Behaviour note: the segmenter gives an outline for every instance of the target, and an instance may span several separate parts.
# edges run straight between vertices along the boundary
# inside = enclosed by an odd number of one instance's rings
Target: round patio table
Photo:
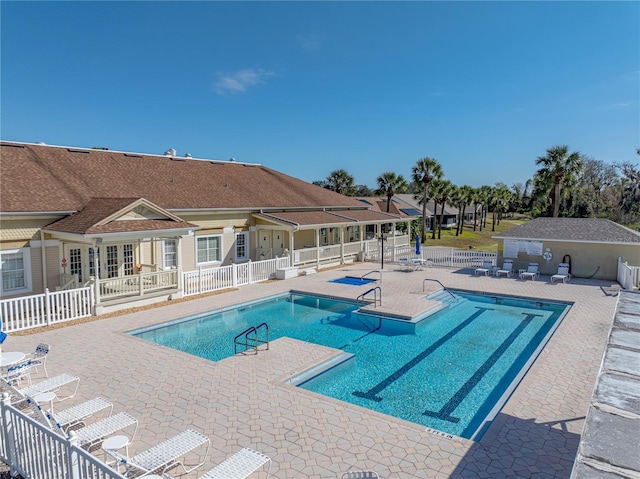
[[[22,352],[2,352],[0,355],[0,367],[10,366],[23,360],[26,356],[26,354]]]

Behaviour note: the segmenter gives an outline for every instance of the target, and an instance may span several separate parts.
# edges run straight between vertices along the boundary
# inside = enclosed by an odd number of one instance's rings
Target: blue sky
[[[535,159],[559,143],[608,163],[639,160],[634,149],[640,146],[640,2],[43,2],[1,2],[1,139],[159,154],[170,148],[200,158],[257,162],[309,182],[326,178],[331,171],[344,167],[358,183],[374,187],[377,175],[389,170],[410,178],[412,166],[425,155],[440,161],[447,179],[460,186],[524,182],[536,172]]]

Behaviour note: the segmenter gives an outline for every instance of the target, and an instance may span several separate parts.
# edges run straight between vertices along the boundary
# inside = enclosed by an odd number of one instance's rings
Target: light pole
[[[384,269],[384,252],[385,254],[384,247],[384,243],[387,239],[387,237],[382,233],[378,236],[378,241],[381,246],[381,269]]]

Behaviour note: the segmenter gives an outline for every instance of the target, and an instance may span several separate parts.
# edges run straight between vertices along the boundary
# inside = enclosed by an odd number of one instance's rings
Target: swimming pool
[[[136,336],[215,361],[233,355],[233,339],[240,331],[267,321],[271,340],[286,336],[344,350],[351,359],[314,370],[291,379],[290,383],[310,391],[364,407],[440,431],[472,439],[478,439],[542,349],[571,305],[562,303],[484,295],[470,292],[456,291],[461,301],[430,316],[408,329],[408,322],[357,314],[357,305],[349,301],[306,294],[290,293],[243,305],[213,314],[202,315],[132,332]]]

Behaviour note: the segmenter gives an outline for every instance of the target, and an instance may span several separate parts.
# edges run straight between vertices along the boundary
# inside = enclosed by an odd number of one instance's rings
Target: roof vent
[[[190,153],[186,153],[185,156],[187,158],[192,158],[192,155]]]
[[[165,151],[164,155],[167,156],[175,156],[177,155],[177,151],[174,149],[169,149]]]
[[[46,143],[41,141],[40,141],[35,144],[39,145],[46,145]]]
[[[228,160],[231,162],[236,162],[236,159],[233,157],[232,157]]]

